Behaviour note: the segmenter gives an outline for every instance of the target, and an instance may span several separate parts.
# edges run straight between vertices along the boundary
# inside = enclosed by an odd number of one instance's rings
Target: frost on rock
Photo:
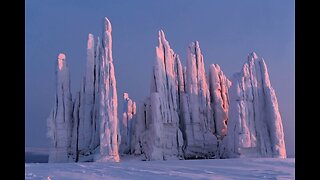
[[[150,105],[150,101],[148,97],[144,102],[139,102],[137,103],[136,112],[136,117],[134,121],[133,120],[132,131],[132,135],[131,148],[132,152],[131,153],[137,156],[142,156],[142,158],[146,159],[145,156],[145,149],[147,149],[147,139],[146,135],[147,123],[147,118],[149,121],[150,117],[149,115],[150,111],[149,109]]]
[[[229,104],[228,90],[231,85],[231,81],[229,81],[227,77],[226,77],[218,64],[211,64],[209,70],[209,85],[211,101],[211,105],[213,112],[214,126],[214,130],[216,134],[219,138],[223,138],[226,135],[227,131],[228,114]]]
[[[97,92],[98,77],[98,73],[96,72],[99,61],[95,58],[95,53],[94,38],[92,34],[89,34],[88,38],[87,49],[87,58],[86,73],[85,78],[84,93],[85,101],[84,99],[83,110],[84,108],[83,113],[84,120],[83,127],[84,125],[83,132],[81,132],[85,134],[83,141],[82,139],[83,144],[83,148],[87,148],[90,152],[91,151],[96,147],[98,143],[94,137],[96,133],[95,131],[97,122],[96,117],[97,119],[96,112],[94,112],[95,98],[98,94],[96,94]],[[100,46],[98,46],[97,51],[99,47]],[[97,54],[96,57],[98,57]]]
[[[96,161],[109,161],[116,162],[120,161],[119,153],[118,148],[120,139],[120,135],[118,131],[118,127],[117,106],[118,106],[117,99],[116,82],[113,62],[112,53],[112,37],[111,35],[112,29],[110,21],[105,17],[104,24],[104,31],[102,43],[101,54],[102,54],[100,64],[100,83],[99,100],[100,104],[99,107],[100,129],[100,149],[98,153],[95,158]]]
[[[74,102],[73,119],[72,148],[72,152],[74,161],[78,162],[93,161],[93,155],[100,143],[99,140],[99,132],[98,105],[99,71],[100,43],[98,38],[96,44],[94,41],[94,36],[91,34],[88,35],[87,50],[87,56],[86,73],[84,77],[81,82],[80,92],[78,94]]]
[[[178,86],[176,80],[176,61],[180,61],[178,57],[170,47],[168,42],[165,38],[164,32],[159,30],[158,45],[156,48],[156,59],[152,76],[150,100],[150,108],[146,107],[145,111],[149,115],[146,120],[146,141],[144,150],[146,158],[149,160],[157,160],[176,159],[182,157],[182,148],[183,142],[182,133],[179,128],[178,99]]]
[[[78,136],[79,128],[79,115],[80,103],[81,95],[80,97],[80,92],[78,92],[74,100],[73,107],[73,112],[72,127],[71,144],[71,149],[70,154],[72,157],[74,162],[78,162],[79,160],[78,148],[79,140]]]
[[[55,105],[48,120],[48,135],[52,140],[52,145],[50,158],[50,162],[83,162],[96,160],[99,161],[119,161],[118,147],[120,142],[120,138],[117,114],[117,100],[116,83],[112,55],[112,49],[111,24],[107,18],[105,18],[104,25],[104,32],[102,41],[98,38],[95,43],[93,34],[88,34],[87,49],[87,56],[86,73],[81,82],[80,90],[77,94],[73,104],[71,98],[69,76],[69,72],[64,54],[60,54],[58,58],[57,71],[56,75],[57,83],[56,98]]]
[[[59,54],[56,69],[56,86],[54,106],[47,121],[48,125],[48,129],[47,136],[51,139],[51,143],[49,157],[49,163],[62,162],[68,162],[73,160],[69,154],[71,149],[72,120],[72,108],[73,110],[72,99],[70,89],[70,76],[66,56],[63,54]]]
[[[131,154],[133,151],[133,147],[131,146],[135,143],[131,142],[133,141],[133,136],[135,136],[133,129],[134,121],[135,121],[136,107],[136,103],[130,99],[128,93],[124,93],[123,96],[124,102],[124,106],[122,120],[120,128],[121,140],[120,146],[119,148],[120,154]]]
[[[201,53],[200,47],[197,41],[190,44],[188,48],[187,55],[186,78],[186,85],[187,101],[188,111],[185,115],[184,122],[186,141],[185,143],[184,154],[186,158],[200,158],[213,157],[217,148],[217,139],[214,134],[215,132],[212,109],[211,108],[209,87],[207,83],[204,65],[203,55]]]
[[[80,90],[76,95],[73,103],[71,97],[69,72],[65,54],[59,54],[56,69],[56,90],[54,106],[47,121],[48,127],[48,136],[51,140],[49,162],[68,162],[107,161],[116,162],[120,161],[119,153],[123,155],[132,154],[146,160],[190,159],[199,158],[267,157],[275,157],[286,158],[286,153],[282,122],[274,89],[271,86],[267,69],[265,62],[254,53],[249,55],[248,62],[244,64],[242,71],[233,75],[230,81],[225,75],[218,64],[210,65],[207,78],[204,65],[204,59],[197,41],[190,44],[187,50],[187,58],[186,67],[182,66],[179,56],[171,49],[163,31],[159,31],[156,52],[156,57],[152,72],[150,94],[144,101],[136,103],[130,99],[128,94],[124,92],[124,110],[119,123],[117,111],[118,106],[116,84],[112,53],[112,30],[110,21],[105,17],[102,39],[95,39],[92,34],[88,34],[86,68],[85,75],[82,80]]]
[[[258,57],[255,53],[251,53],[248,58],[248,60],[244,65],[242,71],[233,75],[232,80],[232,85],[230,89],[230,99],[228,131],[226,144],[227,150],[226,157],[273,157],[286,158],[286,153],[282,123],[282,122],[274,89],[271,86],[266,65],[263,59]]]

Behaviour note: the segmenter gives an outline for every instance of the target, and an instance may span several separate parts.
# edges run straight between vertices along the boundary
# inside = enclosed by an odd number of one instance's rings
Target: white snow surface
[[[29,163],[25,164],[25,180],[45,179],[60,180],[77,180],[88,179],[93,180],[112,179],[153,179],[151,180],[164,179],[238,179],[242,180],[263,179],[294,179],[295,163],[295,159],[293,158],[282,159],[276,158],[253,158],[231,159],[194,160],[180,160],[158,161],[139,161],[132,159],[122,160],[118,163],[109,162],[103,163],[99,162],[85,163]]]

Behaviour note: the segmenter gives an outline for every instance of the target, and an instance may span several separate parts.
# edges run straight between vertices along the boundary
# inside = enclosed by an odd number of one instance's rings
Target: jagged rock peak
[[[110,161],[119,162],[120,160],[119,153],[118,149],[120,141],[120,133],[118,130],[118,126],[117,108],[118,110],[117,96],[116,81],[113,62],[112,53],[112,45],[111,24],[109,20],[105,17],[105,23],[103,31],[103,39],[100,66],[100,88],[99,86],[100,100],[99,98],[100,104],[99,108],[100,114],[100,151],[95,158],[96,161]]]
[[[58,55],[58,70],[60,70],[61,71],[63,67],[66,67],[66,60],[65,62],[66,58],[65,54],[61,53]]]
[[[244,65],[241,72],[233,75],[232,80],[232,85],[230,89],[230,104],[229,115],[228,132],[227,136],[228,138],[228,157],[277,157],[284,158],[286,157],[286,153],[282,123],[281,117],[275,92],[271,85],[266,65],[263,59],[258,57],[257,53],[250,53],[248,56],[248,60]]]
[[[183,123],[185,127],[185,145],[184,154],[186,158],[213,157],[217,148],[217,139],[215,135],[214,136],[215,131],[214,124],[213,115],[211,107],[209,87],[206,78],[203,56],[200,49],[198,41],[190,43],[188,47],[187,52],[186,77],[186,85],[187,101],[185,101],[188,110],[184,114]]]
[[[228,92],[231,85],[231,81],[226,77],[218,64],[212,64],[209,68],[209,85],[211,101],[214,119],[215,131],[218,136],[223,137],[226,135],[227,131],[228,114],[229,104],[229,97]]]
[[[107,17],[105,17],[104,20],[104,28],[105,32],[107,32],[111,33],[112,32],[112,28],[111,23]]]
[[[51,139],[51,143],[49,157],[49,162],[68,162],[73,160],[69,155],[70,153],[71,140],[72,128],[72,99],[70,89],[70,75],[65,54],[61,53],[58,56],[56,72],[56,82],[55,99],[53,108],[47,120],[47,124],[48,128],[47,136]]]

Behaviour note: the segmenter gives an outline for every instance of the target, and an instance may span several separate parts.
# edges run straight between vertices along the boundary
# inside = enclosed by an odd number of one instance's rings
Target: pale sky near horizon
[[[247,55],[253,51],[265,59],[269,72],[271,83],[276,92],[283,121],[287,154],[292,157],[294,156],[294,123],[295,119],[294,98],[294,75],[295,57],[294,0],[280,1],[276,0],[262,1],[251,0],[233,1],[204,0],[200,1],[186,0],[166,0],[156,1],[140,0],[134,1],[96,0],[94,4],[87,1],[72,0],[68,1],[57,0],[53,1],[45,0],[27,0],[25,10],[25,133],[25,147],[48,147],[49,141],[46,137],[46,120],[53,106],[54,92],[54,70],[57,57],[60,52],[65,53],[68,61],[71,77],[71,87],[73,97],[80,88],[80,80],[84,74],[86,58],[86,49],[88,33],[92,33],[96,36],[101,36],[103,18],[108,17],[112,24],[113,46],[113,55],[117,84],[119,111],[122,111],[122,92],[128,92],[130,97],[136,101],[142,101],[149,94],[151,69],[154,62],[158,31],[163,29],[172,49],[178,54],[184,66],[186,59],[186,49],[190,42],[198,40],[204,57],[206,73],[210,64],[218,63],[224,72],[229,78],[234,73],[239,72],[247,59]]]

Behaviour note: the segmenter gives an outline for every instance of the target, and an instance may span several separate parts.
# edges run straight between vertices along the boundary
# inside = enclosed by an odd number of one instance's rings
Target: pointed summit
[[[247,58],[252,59],[258,59],[258,55],[254,52],[253,52],[248,55],[249,57]]]
[[[163,30],[161,30],[158,32],[159,40],[160,41],[165,42],[169,42],[166,40],[165,34]]]
[[[70,159],[69,154],[69,148],[71,144],[72,106],[72,101],[70,89],[70,77],[69,70],[67,64],[66,56],[61,53],[58,56],[57,66],[56,73],[56,82],[55,99],[53,108],[49,117],[47,120],[48,130],[47,136],[51,139],[51,144],[49,158],[49,163],[54,162],[69,162]]]
[[[58,68],[61,72],[62,70],[66,65],[66,60],[65,62],[66,57],[65,54],[61,53],[58,55]]]
[[[110,22],[108,18],[106,16],[104,19],[104,28],[106,32],[110,32],[111,34],[112,30],[112,27]]]
[[[214,125],[215,133],[221,137],[225,136],[227,132],[228,113],[229,105],[228,91],[231,84],[231,83],[225,75],[218,64],[211,64],[209,68],[209,85],[211,101],[214,119]]]
[[[64,53],[60,53],[58,56],[59,61],[61,59],[62,60],[66,59],[66,57]]]
[[[186,139],[184,151],[185,158],[209,157],[213,157],[215,152],[217,148],[217,140],[215,135],[214,124],[212,113],[210,98],[210,92],[205,73],[203,56],[200,49],[199,42],[196,41],[189,44],[187,51],[186,78],[186,88],[188,107],[188,112],[183,120],[185,128]]]
[[[100,104],[99,108],[100,112],[100,151],[96,158],[97,161],[112,161],[116,162],[120,161],[119,152],[118,153],[119,139],[118,124],[117,109],[118,105],[117,100],[117,96],[116,81],[113,62],[112,51],[112,45],[111,24],[109,20],[105,17],[105,24],[104,29],[103,42],[101,50],[100,73],[100,87],[99,91],[100,95]]]
[[[236,74],[232,78],[232,84],[230,90],[230,104],[228,130],[228,157],[269,157],[286,158],[286,151],[281,117],[278,106],[277,98],[274,90],[271,86],[266,65],[263,59],[258,57],[256,53],[252,53],[248,55],[248,60],[244,65],[241,72]]]
[[[150,101],[145,104],[150,104],[150,106],[146,108],[146,114],[150,114],[151,118],[145,116],[145,120],[147,129],[146,130],[146,145],[148,146],[143,147],[146,157],[146,159],[155,160],[176,158],[176,159],[182,156],[182,147],[183,143],[182,134],[179,128],[178,101],[178,86],[176,77],[180,77],[182,73],[179,76],[175,70],[179,68],[177,65],[181,62],[178,57],[170,47],[169,43],[165,38],[164,32],[161,29],[158,33],[158,39],[159,43],[156,49],[156,56],[155,63],[153,67],[153,77],[151,82]]]

